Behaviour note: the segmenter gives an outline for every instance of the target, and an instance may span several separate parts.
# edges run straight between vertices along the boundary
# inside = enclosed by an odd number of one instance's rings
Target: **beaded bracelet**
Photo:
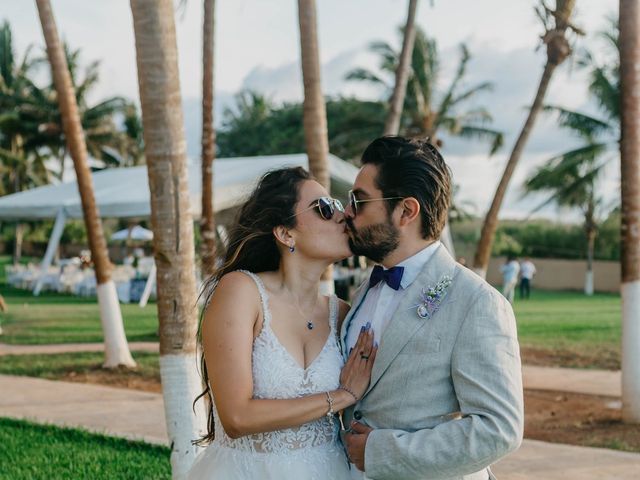
[[[352,390],[351,390],[347,387],[341,384],[338,388],[339,389],[343,390],[350,394],[355,400],[357,403],[359,400],[359,399]]]

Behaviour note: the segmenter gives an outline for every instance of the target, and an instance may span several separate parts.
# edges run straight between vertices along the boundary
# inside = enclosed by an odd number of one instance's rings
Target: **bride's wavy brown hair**
[[[229,240],[222,265],[206,280],[199,296],[204,299],[204,307],[201,312],[198,333],[198,342],[202,348],[202,323],[205,311],[219,281],[225,274],[237,270],[245,270],[256,273],[267,271],[276,271],[279,267],[281,256],[273,232],[274,228],[281,225],[287,228],[294,228],[296,223],[295,207],[299,200],[300,185],[305,181],[312,179],[311,175],[302,167],[292,167],[271,171],[265,174],[238,213],[233,226],[230,231]],[[193,443],[202,446],[214,440],[215,422],[213,411],[213,397],[208,379],[204,350],[200,358],[204,390],[194,401],[194,405],[201,398],[205,399],[208,412],[207,433]]]

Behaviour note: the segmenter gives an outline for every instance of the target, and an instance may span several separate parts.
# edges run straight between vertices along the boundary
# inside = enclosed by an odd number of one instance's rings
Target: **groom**
[[[451,174],[439,152],[430,143],[399,137],[382,137],[372,142],[363,153],[361,169],[356,179],[345,214],[347,229],[354,254],[366,256],[377,263],[370,278],[357,292],[341,330],[342,349],[346,356],[355,343],[359,332],[369,321],[379,345],[368,390],[356,405],[346,411],[344,421],[348,429],[344,441],[355,478],[386,479],[451,479],[479,480],[494,479],[488,466],[520,446],[523,429],[523,399],[520,356],[514,315],[510,304],[486,282],[469,270],[457,264],[438,240],[446,221],[451,194]]]

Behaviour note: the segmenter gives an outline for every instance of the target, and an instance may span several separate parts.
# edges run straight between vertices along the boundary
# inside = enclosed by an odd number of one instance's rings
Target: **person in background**
[[[520,283],[520,299],[530,299],[531,282],[533,278],[537,271],[535,266],[533,262],[526,256],[520,265],[520,274],[521,278]]]
[[[501,270],[503,277],[503,295],[512,305],[514,301],[515,289],[518,281],[518,277],[520,270],[520,266],[514,255],[508,255],[506,263],[502,266]]]

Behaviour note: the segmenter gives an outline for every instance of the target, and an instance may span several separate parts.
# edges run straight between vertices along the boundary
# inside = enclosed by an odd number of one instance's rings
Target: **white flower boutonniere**
[[[440,281],[433,286],[423,288],[420,297],[421,303],[417,305],[417,313],[419,317],[424,319],[433,317],[432,316],[436,313],[439,308],[441,303],[445,296],[448,288],[452,283],[452,278],[449,276],[444,276]]]

